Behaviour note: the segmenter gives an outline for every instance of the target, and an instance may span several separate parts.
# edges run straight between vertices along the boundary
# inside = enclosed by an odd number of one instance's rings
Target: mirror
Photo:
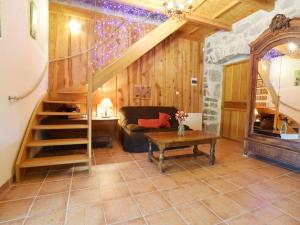
[[[268,51],[258,62],[255,109],[253,114],[254,118],[254,125],[253,129],[254,133],[266,135],[286,140],[300,142],[300,78],[300,43],[290,42],[275,47]]]

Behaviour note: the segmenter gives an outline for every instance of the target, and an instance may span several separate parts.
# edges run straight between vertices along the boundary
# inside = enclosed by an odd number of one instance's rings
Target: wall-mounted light
[[[289,51],[293,52],[297,50],[298,48],[298,47],[295,43],[291,42],[288,44],[288,47]]]
[[[81,30],[81,24],[78,20],[72,19],[71,19],[68,24],[68,27],[71,33],[74,34],[79,34]]]

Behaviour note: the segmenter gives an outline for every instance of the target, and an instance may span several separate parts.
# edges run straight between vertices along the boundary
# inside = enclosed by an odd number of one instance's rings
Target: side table
[[[116,137],[118,118],[116,117],[103,118],[101,117],[94,117],[92,121],[92,132],[93,136],[92,139],[93,145],[97,145],[97,143],[103,143],[103,142],[107,143],[107,147],[108,147],[112,148],[113,144],[113,140],[114,141]]]

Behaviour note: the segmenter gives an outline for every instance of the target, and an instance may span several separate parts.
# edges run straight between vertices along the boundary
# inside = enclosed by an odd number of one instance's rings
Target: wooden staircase
[[[106,81],[115,76],[166,38],[187,23],[187,20],[178,21],[173,19],[169,19],[157,27],[139,40],[131,46],[124,52],[123,56],[105,67],[97,70],[93,74],[88,73],[88,82],[82,86],[76,87],[67,87],[60,90],[56,90],[56,94],[54,98],[49,99],[45,97],[38,103],[32,115],[22,141],[16,163],[16,181],[20,180],[26,168],[49,166],[78,163],[88,163],[90,171],[91,169],[91,159],[92,149],[91,144],[92,128],[92,96],[93,92],[103,85]],[[84,152],[80,154],[70,154],[62,155],[59,153],[55,156],[45,156],[42,154],[45,149],[50,151],[55,147],[77,146],[85,145],[86,147]],[[74,131],[82,130],[86,131],[86,136],[82,137],[62,138],[45,138],[42,134],[46,131],[65,131],[63,130]],[[69,112],[63,111],[58,111],[58,106],[81,105],[83,110]],[[48,118],[65,118],[61,120],[56,124],[45,124]],[[80,99],[83,97],[87,98],[87,101],[74,101],[71,99]],[[81,122],[83,117],[86,118],[84,125]],[[195,6],[202,5],[199,1]],[[77,117],[81,120],[76,120]]]
[[[22,142],[22,144],[16,162],[16,180],[19,182],[27,167],[29,168],[60,165],[80,163],[87,163],[89,170],[91,167],[91,139],[89,136],[89,127],[87,117],[86,107],[87,101],[57,100],[49,100],[46,95],[38,103],[32,114]],[[51,131],[54,135],[57,131],[62,131],[67,134],[74,132],[80,133],[83,137],[72,137],[62,138],[44,135]],[[62,154],[62,151],[58,148],[62,146],[69,146],[74,148],[78,147],[81,149],[79,153],[68,149],[66,154]],[[63,105],[65,110],[76,106],[77,110],[75,111],[60,111]],[[51,152],[50,156],[42,153],[47,152]]]
[[[273,102],[270,102],[270,96],[269,92],[262,79],[259,75],[257,78],[257,80],[256,103],[256,108],[269,108],[269,105]]]

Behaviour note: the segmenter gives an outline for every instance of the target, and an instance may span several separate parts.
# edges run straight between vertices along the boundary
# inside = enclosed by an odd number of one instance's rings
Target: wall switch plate
[[[196,77],[192,77],[191,80],[191,85],[193,86],[197,86],[198,82]]]

